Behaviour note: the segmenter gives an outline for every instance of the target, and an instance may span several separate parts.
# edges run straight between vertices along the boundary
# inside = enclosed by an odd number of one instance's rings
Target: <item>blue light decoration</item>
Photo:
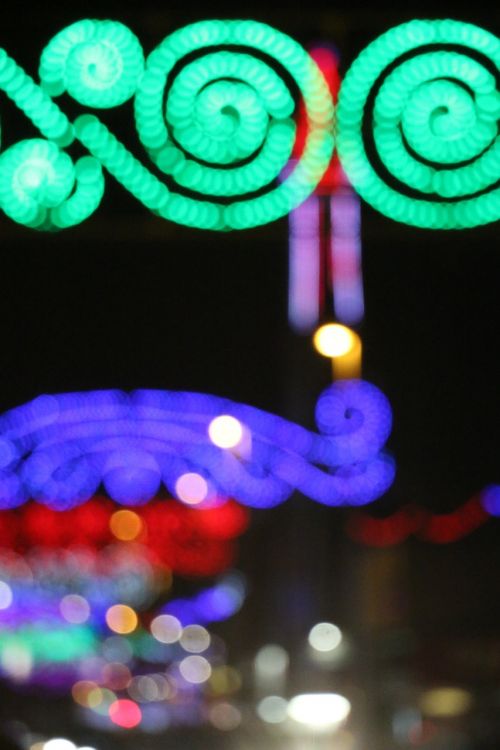
[[[207,20],[191,24],[168,35],[146,59],[139,40],[124,24],[115,21],[83,19],[61,30],[46,46],[40,59],[40,86],[0,47],[0,89],[22,110],[44,137],[14,143],[0,157],[0,208],[14,221],[39,230],[62,229],[82,222],[97,209],[104,191],[103,167],[142,204],[158,216],[183,225],[214,230],[243,229],[265,224],[287,214],[312,193],[328,166],[333,149],[333,103],[323,75],[311,56],[293,39],[266,24],[249,20]],[[87,108],[101,111],[119,106],[134,97],[135,123],[139,139],[156,169],[145,167],[95,114],[83,113],[72,122],[52,99],[65,94]],[[284,181],[276,180],[292,155],[296,134],[293,113],[301,105],[306,113],[307,130],[301,156]],[[90,152],[74,164],[65,150],[77,140]],[[164,173],[165,181],[154,172]]]
[[[390,403],[377,387],[362,380],[345,380],[329,386],[320,396],[315,409],[319,434],[259,409],[222,398],[198,393],[146,390],[137,390],[129,394],[116,390],[41,396],[0,416],[0,508],[15,508],[31,498],[61,511],[88,501],[101,484],[110,497],[121,504],[134,506],[146,503],[164,487],[185,502],[206,507],[227,496],[254,508],[269,508],[285,501],[296,490],[316,501],[330,506],[367,504],[381,496],[394,481],[394,461],[382,451],[393,427]],[[241,424],[241,440],[231,447],[219,447],[210,428],[215,419],[230,416]],[[186,480],[197,488],[193,496],[185,495]]]
[[[482,493],[482,504],[485,510],[492,516],[500,516],[500,484],[493,484],[487,486]]]
[[[204,625],[227,620],[239,611],[244,601],[246,594],[246,584],[244,578],[239,574],[233,572],[224,574],[213,586],[204,588],[191,597],[172,599],[160,609],[160,613],[173,616],[184,626],[195,624]]]

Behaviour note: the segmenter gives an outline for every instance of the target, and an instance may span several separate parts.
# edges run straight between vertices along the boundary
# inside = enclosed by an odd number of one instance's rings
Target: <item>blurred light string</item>
[[[471,24],[450,20],[413,20],[389,30],[366,47],[352,64],[341,85],[337,113],[337,143],[340,160],[350,181],[363,198],[377,210],[391,218],[414,226],[437,229],[459,229],[493,222],[500,218],[500,139],[498,133],[500,98],[497,82],[500,65],[500,39],[487,31]]]
[[[183,626],[195,623],[204,625],[215,622],[224,621],[238,612],[242,605],[246,595],[246,585],[242,576],[235,573],[223,575],[215,585],[201,590],[190,598],[180,598],[171,600],[160,609],[161,613],[176,617]]]
[[[156,495],[162,485],[176,497],[181,478],[184,492],[180,498],[204,508],[229,496],[246,505],[265,509],[285,501],[295,489],[317,502],[329,505],[365,504],[382,495],[394,481],[394,462],[382,450],[392,429],[392,412],[388,400],[375,385],[359,380],[335,382],[321,394],[315,409],[319,434],[253,407],[205,394],[144,390],[128,394],[118,391],[97,391],[40,397],[0,416],[0,508],[14,508],[31,498],[62,511],[86,502],[102,485],[111,498],[125,505],[143,505]],[[223,414],[240,421],[249,445],[222,449],[210,439],[210,423]],[[195,486],[196,496],[186,493],[186,484]]]
[[[333,309],[337,320],[348,325],[360,324],[364,314],[363,288],[361,266],[360,212],[359,199],[346,178],[335,153],[313,195],[289,214],[289,292],[288,303],[289,321],[293,329],[300,333],[309,333],[316,327],[321,317],[325,314],[328,300],[333,292]],[[336,100],[340,83],[338,71],[338,58],[334,49],[324,43],[313,47],[308,51],[325,77],[333,102]],[[297,128],[297,137],[294,149],[294,157],[299,159],[307,130],[307,114],[302,106],[298,111]]]
[[[458,542],[485,524],[491,517],[500,516],[500,485],[491,485],[450,513],[436,514],[425,508],[415,505],[409,505],[384,518],[376,518],[366,513],[356,512],[349,519],[346,527],[348,535],[355,541],[370,546],[383,547],[396,545],[402,543],[413,536],[424,541],[439,544]]]
[[[233,501],[222,502],[214,507],[195,510],[173,499],[152,502],[145,506],[130,510],[121,509],[104,497],[96,497],[80,506],[62,512],[40,504],[30,503],[16,510],[0,512],[0,572],[2,564],[2,553],[7,550],[25,555],[29,561],[32,552],[43,553],[48,561],[50,553],[60,556],[58,565],[62,566],[65,549],[70,560],[72,551],[84,552],[83,562],[92,566],[94,580],[108,572],[112,564],[119,569],[120,558],[102,552],[114,544],[132,559],[139,557],[149,564],[160,566],[180,575],[210,576],[220,573],[234,563],[235,553],[234,540],[247,529],[249,521],[248,510]],[[140,572],[141,565],[131,563],[131,567]],[[137,533],[127,532],[136,523]]]
[[[12,220],[36,229],[59,229],[80,223],[97,209],[105,189],[101,165],[143,204],[160,217],[188,226],[216,230],[243,229],[269,222],[286,214],[310,195],[328,166],[333,148],[333,103],[321,72],[306,51],[292,38],[259,21],[201,21],[182,28],[167,36],[146,60],[137,37],[122,23],[87,19],[73,24],[59,32],[42,51],[39,86],[0,48],[0,88],[28,116],[46,139],[36,138],[13,144],[0,157],[0,207]],[[101,110],[117,107],[135,96],[135,122],[140,141],[158,170],[167,176],[168,186],[134,157],[97,116],[83,113],[72,124],[52,99],[66,93],[83,106]],[[275,185],[275,180],[289,160],[295,140],[295,98],[303,104],[308,126],[301,157],[283,182]],[[75,162],[62,150],[76,139],[92,154]]]

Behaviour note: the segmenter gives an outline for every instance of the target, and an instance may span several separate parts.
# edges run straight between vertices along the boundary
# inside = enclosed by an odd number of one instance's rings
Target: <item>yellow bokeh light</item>
[[[349,328],[340,324],[330,323],[321,326],[315,333],[313,339],[314,346],[319,353],[326,357],[343,357],[355,348],[356,344],[357,335]]]
[[[136,613],[130,606],[118,604],[110,607],[106,613],[106,622],[108,626],[112,631],[121,635],[131,633],[137,628],[138,622],[138,618]]]
[[[241,688],[242,682],[240,673],[235,669],[229,666],[224,665],[213,668],[209,683],[210,692],[214,695],[228,695],[236,692]]]
[[[243,429],[241,424],[238,419],[229,415],[220,415],[212,420],[209,425],[208,430],[209,437],[213,444],[221,448],[229,449],[234,448],[240,443],[243,437]]]
[[[461,688],[455,687],[441,687],[428,690],[422,696],[420,702],[420,707],[424,716],[435,718],[445,718],[459,716],[469,711],[472,705],[473,701],[471,694],[467,691]]]
[[[73,685],[71,692],[74,701],[80,705],[87,708],[92,708],[99,704],[102,700],[101,692],[97,684],[94,682],[86,680],[78,681]]]
[[[143,527],[143,523],[138,514],[132,511],[126,509],[117,511],[111,516],[110,523],[110,529],[114,536],[121,541],[133,541],[141,534]]]

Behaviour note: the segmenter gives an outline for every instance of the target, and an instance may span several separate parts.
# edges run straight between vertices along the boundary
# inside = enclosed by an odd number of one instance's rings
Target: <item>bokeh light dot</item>
[[[239,420],[229,415],[220,415],[211,421],[208,428],[208,433],[211,440],[218,447],[227,449],[234,448],[241,442],[243,435],[243,429]]]
[[[190,505],[196,505],[202,502],[206,499],[208,492],[208,486],[206,480],[199,474],[194,472],[190,472],[181,475],[177,480],[175,486],[176,496],[183,502]]]
[[[8,609],[11,605],[13,600],[13,596],[11,588],[6,582],[0,580],[0,610]]]
[[[212,671],[210,663],[204,657],[197,655],[191,655],[182,660],[179,665],[179,670],[183,678],[188,682],[195,684],[201,684],[209,680]]]
[[[90,616],[90,606],[87,600],[82,596],[74,594],[69,594],[62,598],[59,607],[61,614],[66,621],[73,624],[81,624],[87,621]]]
[[[199,625],[187,625],[184,629],[180,638],[180,643],[184,650],[193,653],[200,653],[206,650],[210,645],[210,635],[204,627]]]
[[[242,718],[241,711],[235,706],[226,702],[220,702],[211,706],[209,710],[209,719],[212,725],[217,729],[223,731],[231,731],[235,729],[241,724]]]
[[[91,693],[96,689],[99,689],[96,683],[88,680],[79,680],[72,686],[71,693],[74,701],[80,705],[87,708],[91,708],[90,697]]]
[[[140,708],[134,701],[127,699],[120,699],[113,702],[109,708],[109,716],[112,722],[121,727],[127,729],[131,729],[136,727],[140,724],[142,717],[142,713]]]
[[[311,647],[317,651],[324,652],[332,651],[338,647],[342,640],[342,634],[340,629],[332,623],[323,622],[315,625],[311,630],[308,637],[308,641]]]
[[[106,613],[106,622],[109,628],[114,632],[120,634],[126,634],[131,633],[137,628],[138,622],[138,618],[136,613],[132,608],[127,605],[117,604],[109,608]]]
[[[110,521],[110,529],[114,536],[121,541],[133,541],[139,537],[143,528],[143,522],[137,513],[129,510],[119,510],[112,514]]]
[[[355,334],[347,327],[340,324],[330,323],[322,326],[315,332],[313,342],[316,349],[319,353],[326,357],[340,357],[345,355],[351,351],[355,345]]]
[[[172,615],[164,614],[158,616],[152,620],[150,627],[151,633],[155,639],[162,643],[169,644],[177,642],[181,638],[182,632],[182,626],[179,620]]]
[[[289,656],[286,650],[282,647],[276,644],[269,644],[264,646],[257,652],[254,663],[254,666],[257,676],[265,680],[270,680],[282,677],[285,673],[289,664]]]
[[[288,716],[300,724],[305,725],[319,731],[332,729],[339,725],[346,719],[350,712],[351,708],[350,702],[343,696],[333,693],[310,693],[298,695],[291,699],[288,705]]]
[[[76,750],[76,745],[71,741],[67,739],[63,738],[53,738],[44,743],[44,750]]]
[[[115,662],[115,663],[106,664],[103,668],[102,673],[102,681],[104,685],[111,690],[118,691],[126,689],[130,683],[132,678],[130,670],[123,664]]]
[[[257,714],[262,721],[272,724],[278,724],[284,722],[287,717],[287,713],[288,701],[284,698],[280,696],[265,696],[257,705]]]

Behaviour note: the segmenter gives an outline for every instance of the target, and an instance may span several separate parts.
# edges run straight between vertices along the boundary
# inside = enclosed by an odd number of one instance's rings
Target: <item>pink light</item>
[[[364,300],[361,264],[360,209],[359,198],[351,188],[346,186],[334,192],[330,200],[331,230],[330,246],[335,319],[350,325],[359,323],[364,317]]]
[[[131,729],[139,725],[142,719],[142,713],[138,705],[133,701],[126,699],[121,699],[113,702],[109,708],[109,716],[112,722],[121,727],[127,729]]]
[[[313,195],[304,203],[289,214],[289,298],[288,311],[290,324],[297,332],[308,332],[314,328],[319,318],[320,298],[320,237],[319,233],[320,215],[319,197]]]

